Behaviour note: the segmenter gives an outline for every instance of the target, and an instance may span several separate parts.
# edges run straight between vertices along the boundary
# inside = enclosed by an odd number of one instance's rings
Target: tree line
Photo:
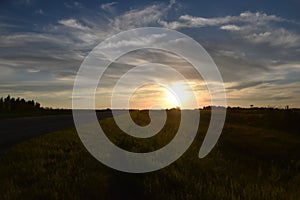
[[[0,112],[21,112],[36,111],[42,109],[40,103],[33,101],[35,100],[30,100],[26,101],[25,99],[21,98],[13,98],[9,95],[5,98],[1,97],[0,100]]]

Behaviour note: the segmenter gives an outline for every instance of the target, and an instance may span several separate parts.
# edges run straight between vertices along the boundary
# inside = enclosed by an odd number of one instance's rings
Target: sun
[[[150,109],[154,107],[160,105],[158,106],[165,109],[178,108],[183,109],[194,108],[193,99],[193,93],[191,89],[191,83],[182,82],[178,81],[176,82],[170,82],[166,84],[147,84],[140,87],[131,95],[129,102],[129,107],[132,109]]]
[[[174,95],[174,92],[168,89],[167,88],[165,92],[166,94],[166,106],[170,108],[180,107],[180,102],[176,95],[175,93]]]
[[[171,84],[171,87],[167,88],[166,89],[166,103],[168,107],[173,107],[171,108],[178,107],[185,107],[184,105],[186,104],[191,95],[188,88],[190,88],[187,86],[189,85],[184,82],[175,82]]]

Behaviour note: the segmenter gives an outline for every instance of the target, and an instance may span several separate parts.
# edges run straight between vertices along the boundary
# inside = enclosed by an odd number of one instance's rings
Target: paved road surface
[[[59,115],[51,116],[29,117],[24,118],[6,119],[0,119],[0,150],[5,149],[12,145],[21,141],[41,135],[52,132],[68,128],[75,127],[74,124],[73,117],[70,113],[70,115]],[[103,112],[97,113],[98,119],[108,118],[112,116],[111,112]]]

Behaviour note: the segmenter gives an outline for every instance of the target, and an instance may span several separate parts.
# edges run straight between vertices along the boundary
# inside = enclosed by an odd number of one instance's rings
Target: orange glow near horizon
[[[135,92],[128,97],[122,93],[115,95],[116,102],[114,109],[127,109],[128,107],[123,103],[118,105],[118,100],[123,102],[127,99],[128,101],[129,109],[169,109],[179,107],[182,109],[192,109],[199,108],[210,105],[211,98],[205,84],[201,82],[187,81],[189,82],[179,81],[170,81],[167,85],[163,85],[154,83],[144,85],[135,90]],[[102,109],[111,108],[111,96],[109,92],[105,93],[97,92],[95,106],[96,104],[97,109]],[[198,103],[198,105],[193,104],[193,95],[195,95],[196,100]]]
[[[165,109],[180,107],[184,109],[188,109],[193,108],[191,102],[192,96],[191,89],[188,84],[181,81],[177,82],[173,82],[168,86],[169,87],[155,84],[145,85],[136,90],[134,94],[130,97],[129,104],[129,109],[150,109],[159,105],[160,108]],[[198,102],[199,96],[195,94]]]

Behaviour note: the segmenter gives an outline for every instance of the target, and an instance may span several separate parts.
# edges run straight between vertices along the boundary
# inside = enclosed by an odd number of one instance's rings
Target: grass
[[[203,159],[198,159],[198,152],[209,122],[210,111],[201,111],[201,121],[197,137],[186,153],[179,159],[169,166],[158,171],[144,174],[130,174],[116,171],[107,167],[96,160],[86,151],[78,137],[75,129],[63,130],[26,141],[0,153],[0,199],[300,199],[300,133],[293,121],[299,114],[289,114],[285,112],[269,111],[240,111],[229,111],[223,132],[218,143],[211,153]],[[119,146],[125,149],[137,152],[144,152],[162,147],[172,139],[178,127],[178,111],[169,111],[165,127],[154,137],[147,139],[137,139],[124,134],[115,124],[113,119],[103,119],[100,123],[110,139]],[[137,124],[144,125],[150,122],[146,111],[135,111],[131,114]],[[286,124],[273,124],[279,118]],[[284,120],[292,115],[291,120]]]

